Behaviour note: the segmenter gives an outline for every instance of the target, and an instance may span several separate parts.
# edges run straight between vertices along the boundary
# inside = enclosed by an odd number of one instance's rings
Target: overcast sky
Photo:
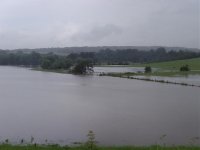
[[[176,46],[196,48],[200,48],[200,0],[0,0],[0,49],[32,48],[47,47],[83,46]]]

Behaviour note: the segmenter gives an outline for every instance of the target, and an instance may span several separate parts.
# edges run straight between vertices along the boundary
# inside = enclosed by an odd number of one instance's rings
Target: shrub
[[[190,71],[190,69],[188,65],[185,65],[180,67],[180,71]]]
[[[90,61],[86,60],[82,60],[80,61],[76,64],[72,70],[72,73],[77,74],[84,74],[88,73],[93,72],[93,65]]]
[[[152,71],[151,67],[150,66],[146,66],[144,70],[146,74],[147,73],[151,73]]]
[[[96,150],[97,148],[96,142],[97,143],[95,139],[95,133],[91,130],[90,130],[87,135],[88,139],[86,143],[85,143],[88,150]]]

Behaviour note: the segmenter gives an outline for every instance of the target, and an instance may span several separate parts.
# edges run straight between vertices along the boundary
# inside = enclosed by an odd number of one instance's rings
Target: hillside
[[[46,48],[28,49],[18,49],[12,50],[13,52],[20,51],[24,52],[25,53],[29,53],[33,51],[43,54],[49,53],[52,52],[59,55],[67,55],[71,53],[89,52],[99,52],[97,51],[108,49],[113,50],[117,50],[134,49],[147,51],[149,50],[156,49],[163,46],[99,46],[91,47],[86,46],[82,47],[66,47],[62,48],[58,47],[52,48]],[[166,49],[166,51],[174,50],[172,51],[177,51],[181,50],[188,51],[200,52],[200,50],[198,49],[193,48],[177,47],[166,47],[164,46],[162,47]]]
[[[173,70],[178,70],[181,66],[186,65],[186,64],[190,66],[191,70],[200,70],[200,58],[195,58],[191,59],[180,60],[170,61],[163,62],[153,63],[149,63],[138,65],[135,66],[150,66],[156,68],[168,69]]]

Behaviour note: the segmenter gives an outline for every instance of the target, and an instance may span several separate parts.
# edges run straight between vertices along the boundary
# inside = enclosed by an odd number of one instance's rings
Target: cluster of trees
[[[183,50],[177,51],[166,51],[165,48],[159,48],[155,50],[145,51],[140,51],[136,49],[118,50],[115,51],[107,49],[108,50],[103,50],[96,53],[95,58],[98,64],[103,62],[109,64],[123,64],[136,63],[155,62],[167,61],[181,59],[186,59],[191,58],[200,57],[200,53],[188,51],[181,51]]]
[[[93,65],[91,61],[87,60],[79,60],[76,64],[71,71],[72,71],[72,73],[76,74],[80,74],[93,73]]]
[[[12,65],[21,66],[19,65],[26,66],[36,66],[40,65],[41,59],[41,55],[39,53],[33,52],[29,54],[26,54],[22,52],[12,53],[11,53],[7,51],[0,51],[0,65]]]
[[[184,65],[180,67],[180,71],[190,71],[190,69],[189,65]]]
[[[72,66],[73,62],[71,59],[67,59],[66,56],[59,56],[52,53],[48,53],[50,54],[43,54],[40,61],[40,66],[44,69],[49,69],[53,70],[60,69],[66,69],[66,70],[70,68]]]
[[[42,58],[41,60],[40,67],[44,69],[55,70],[59,69],[68,70],[71,68],[71,70],[70,71],[75,74],[84,74],[93,72],[93,62],[88,58],[81,58],[79,57],[75,58],[71,57],[73,58],[70,57],[74,55],[73,54],[69,57],[70,56],[59,56],[52,53],[48,53],[50,54],[43,54],[41,58]]]
[[[95,52],[88,52],[72,53],[66,56],[62,56],[51,53],[46,54],[42,54],[34,52],[28,54],[20,51],[15,52],[9,51],[0,51],[0,65],[8,65],[25,66],[29,66],[33,67],[35,66],[39,66],[44,69],[50,69],[54,70],[59,69],[64,69],[66,70],[72,68],[72,72],[76,73],[80,73],[82,74],[88,72],[92,72],[93,65],[98,64],[114,64],[125,65],[131,63],[136,63],[155,62],[173,60],[200,57],[200,53],[188,51],[167,51],[163,48],[159,48],[155,50],[143,51],[135,49],[117,50],[112,50],[108,49]],[[146,72],[150,72],[148,67]],[[183,69],[185,68],[187,67],[183,67]]]
[[[42,69],[51,70],[57,70],[61,69],[65,70],[69,70],[76,74],[82,74],[93,71],[93,62],[88,58],[89,59],[79,57],[75,58],[71,58],[71,57],[73,54],[69,57],[67,56],[60,56],[52,53],[44,54],[33,52],[29,54],[21,52],[14,53],[6,51],[0,51],[0,65],[8,65],[17,66],[36,67],[41,67]]]
[[[146,66],[144,70],[145,73],[151,73],[152,71],[152,70],[151,66]]]
[[[109,50],[111,49],[102,50],[98,52],[89,52],[73,53],[67,56],[72,59],[82,58],[87,59],[91,59],[94,63],[99,64],[104,64],[113,65],[111,64],[118,65],[127,65],[131,63],[137,63],[156,62],[167,61],[181,59],[186,59],[200,57],[200,53],[190,51],[186,51],[180,50],[181,51],[176,51],[170,50],[172,51],[166,51],[165,48],[159,48],[157,49],[148,51],[144,51],[135,49],[117,50]]]

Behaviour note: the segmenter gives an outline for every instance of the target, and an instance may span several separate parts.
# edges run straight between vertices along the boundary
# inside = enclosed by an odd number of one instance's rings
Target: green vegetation
[[[151,73],[152,72],[152,68],[150,66],[146,66],[144,70],[145,73]]]
[[[185,65],[180,67],[180,71],[190,71],[190,69],[188,65]]]
[[[144,70],[144,72],[140,72],[134,73],[136,72],[115,73],[111,73],[103,74],[105,73],[100,74],[100,76],[104,75],[116,77],[123,77],[128,78],[132,76],[133,76],[138,79],[137,76],[144,76],[144,78],[150,76],[161,76],[165,77],[182,76],[195,75],[200,74],[200,58],[194,58],[192,59],[181,60],[171,61],[161,62],[155,63],[137,64],[133,65],[129,65],[129,66],[136,67],[145,67]],[[157,69],[158,70],[152,71],[151,72],[151,67],[153,67]],[[168,84],[168,81],[167,82]]]
[[[196,140],[200,140],[199,139],[198,137],[192,138],[190,143],[186,146],[167,146],[163,143],[162,145],[164,146],[159,145],[147,146],[99,146],[98,147],[97,142],[95,139],[95,133],[91,130],[90,130],[87,135],[87,141],[84,143],[76,142],[72,145],[69,146],[69,145],[62,146],[58,144],[38,144],[34,143],[34,139],[32,136],[29,144],[24,144],[24,140],[23,139],[21,140],[19,145],[15,145],[9,144],[9,140],[7,138],[3,144],[0,144],[0,150],[200,150],[200,148],[198,145],[194,145],[196,144]],[[162,141],[166,136],[165,134],[160,137],[160,141]]]
[[[95,135],[93,131],[91,129],[88,133],[87,138],[88,136],[88,139],[86,143],[85,142],[85,147],[89,150],[96,150],[97,148],[97,144],[96,146],[97,142],[95,139]]]
[[[137,75],[152,76],[161,76],[166,77],[181,76],[195,75],[199,75],[200,73],[200,71],[158,71],[154,72],[145,74],[140,73],[136,73],[133,75]]]
[[[200,57],[200,53],[189,51],[180,50],[178,51],[174,51],[172,50],[168,51],[167,52],[165,48],[159,47],[160,48],[150,50],[148,51],[134,49],[114,50],[107,49],[94,53],[94,58],[96,62],[96,64],[117,65],[126,65],[136,63],[140,63],[159,62],[163,61],[180,60],[184,59],[195,58]]]
[[[66,146],[64,147],[60,147],[59,145],[23,145],[25,146],[21,145],[13,145],[7,144],[4,144],[0,145],[0,150],[65,150],[70,149]]]
[[[86,60],[82,60],[78,61],[75,65],[72,70],[72,73],[77,74],[81,74],[92,73],[93,71],[93,65],[90,61]]]
[[[174,61],[170,61],[154,63],[142,64],[137,64],[133,66],[137,67],[135,66],[139,67],[150,66],[154,68],[157,68],[157,70],[153,72],[146,72],[146,67],[145,69],[145,73],[140,73],[142,72],[136,73],[128,73],[129,76],[134,75],[151,76],[169,76],[167,77],[174,76],[184,76],[191,75],[200,74],[200,58],[195,58],[191,59],[179,60]],[[127,75],[127,73],[124,74]]]
[[[70,68],[70,66],[74,64],[80,59],[89,60],[94,64],[101,65],[101,64],[122,65],[126,65],[136,63],[143,63],[158,62],[176,60],[180,60],[200,57],[200,52],[186,51],[180,49],[179,51],[175,51],[171,50],[166,52],[165,48],[160,47],[160,48],[153,49],[149,51],[133,49],[116,50],[106,49],[101,50],[97,52],[88,52],[72,53],[66,56],[62,56],[51,53],[45,54],[38,53],[34,52],[30,53],[24,53],[21,51],[14,52],[12,51],[0,51],[0,65],[14,65],[21,66],[19,65],[28,66],[40,66],[44,69],[66,69]],[[153,67],[155,67],[151,65],[147,65]],[[191,65],[187,63],[189,66]]]
[[[199,58],[188,59],[182,60],[168,61],[162,62],[152,63],[136,64],[131,66],[137,67],[141,67],[150,66],[154,68],[159,68],[165,70],[177,70],[177,72],[180,68],[181,67],[184,65],[188,65],[189,66],[191,70],[200,70],[200,56]]]
[[[0,146],[0,150],[91,150],[86,147],[82,146],[60,146],[56,144],[54,145],[29,145],[25,146],[19,145],[15,145],[3,144],[1,145]],[[156,146],[137,147],[133,146],[113,146],[107,147],[101,146],[95,148],[98,150],[200,150],[200,147],[196,146],[175,146],[169,147],[163,146],[158,146],[154,145]]]
[[[34,52],[27,54],[21,52],[13,53],[6,51],[0,51],[0,65],[20,66],[31,67],[35,69],[35,70],[50,71],[62,73],[68,73],[70,72],[76,74],[85,74],[93,71],[93,63],[90,57],[92,57],[90,53],[85,53],[81,56],[83,57],[77,57],[73,54],[72,54],[68,56],[62,56],[56,55],[52,53],[45,54],[41,54]]]
[[[144,73],[140,72],[136,73],[131,72],[121,73],[121,75],[124,74],[122,75],[133,76],[148,76],[146,77],[151,76],[158,76],[167,77],[182,76],[194,75],[198,75],[200,74],[200,70],[198,71],[172,71],[158,70],[159,71],[155,71],[150,73]]]
[[[200,53],[198,52],[182,51],[184,50],[176,51],[167,51],[163,48],[156,48],[158,49],[148,51],[144,51],[135,49],[117,50],[112,50],[108,49],[95,52],[90,52],[72,53],[67,56],[61,56],[51,53],[45,54],[41,54],[34,52],[28,54],[19,51],[15,53],[8,51],[0,51],[0,65],[24,66],[29,67],[36,68],[40,70],[48,71],[69,73],[70,72],[76,74],[84,74],[93,72],[93,65],[106,64],[116,64],[120,65],[120,64],[124,65],[136,63],[135,64],[131,66],[149,66],[145,68],[145,73],[151,75],[156,75],[166,74],[174,74],[174,71],[179,71],[184,72],[180,74],[184,74],[187,70],[190,73],[196,71],[200,71]],[[160,68],[161,71],[157,71],[157,73],[152,72],[151,68]],[[174,59],[185,59],[188,58],[192,58],[194,59],[180,60],[176,60]],[[146,63],[148,62],[158,62],[156,63]],[[173,73],[168,73],[169,71],[173,71]],[[175,61],[168,61],[170,60],[175,60]],[[167,61],[165,62],[159,62],[161,61]],[[137,63],[141,64],[136,64]]]

